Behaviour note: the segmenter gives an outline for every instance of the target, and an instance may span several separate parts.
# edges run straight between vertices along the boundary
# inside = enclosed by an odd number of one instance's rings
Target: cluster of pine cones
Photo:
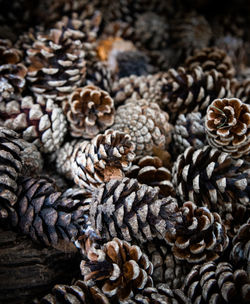
[[[59,241],[72,242],[81,252],[80,276],[68,285],[57,285],[41,299],[35,299],[34,303],[48,304],[81,303],[120,303],[171,304],[194,303],[250,303],[250,165],[250,8],[249,1],[232,1],[231,5],[221,5],[218,1],[104,0],[45,0],[41,1],[23,0],[5,1],[1,2],[0,35],[0,225],[17,231],[46,246],[55,246]]]

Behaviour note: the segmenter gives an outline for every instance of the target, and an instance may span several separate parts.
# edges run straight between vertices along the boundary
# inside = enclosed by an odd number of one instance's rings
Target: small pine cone
[[[237,85],[235,95],[238,98],[243,102],[249,105],[250,105],[250,77],[249,77],[242,82]]]
[[[1,124],[21,134],[22,138],[35,144],[42,152],[47,153],[53,152],[59,148],[63,141],[67,131],[67,124],[66,119],[61,108],[55,104],[52,99],[44,100],[41,96],[34,99],[30,96],[26,96],[20,100],[12,100],[0,103],[0,116],[2,120]]]
[[[108,299],[97,286],[89,287],[83,280],[78,280],[72,285],[62,285],[62,284],[53,286],[52,293],[45,296],[38,302],[35,303],[37,304],[89,304],[87,303],[96,304],[110,304]]]
[[[244,104],[239,99],[235,98],[228,99],[224,98],[225,99],[217,99],[212,102],[208,108],[206,117],[205,122],[205,131],[206,129],[208,143],[212,146],[220,150],[228,153],[232,155],[232,157],[237,158],[249,154],[250,150],[250,105]]]
[[[212,261],[218,259],[223,251],[227,248],[229,241],[225,228],[218,213],[211,212],[205,207],[197,207],[193,202],[186,202],[180,209],[182,216],[182,223],[176,226],[176,230],[175,233],[167,234],[166,237],[167,241],[172,245],[172,250],[175,257],[180,260],[184,260],[190,263],[198,263],[206,261]]]
[[[214,69],[218,72],[219,72],[220,76],[226,78],[230,79],[234,77],[235,75],[235,71],[234,67],[232,63],[232,59],[229,57],[225,51],[216,47],[212,47],[208,48],[208,47],[200,50],[196,50],[193,56],[188,57],[185,62],[185,65],[187,69],[191,71],[193,69],[199,66],[201,66],[204,72],[208,72]]]
[[[175,196],[175,191],[172,182],[171,183],[172,178],[172,174],[168,169],[164,167],[162,161],[159,157],[155,156],[142,156],[144,157],[139,157],[134,160],[130,169],[125,175],[130,178],[135,178],[142,184],[146,184],[150,186],[155,187],[156,186],[160,188],[159,197]]]
[[[164,150],[166,146],[170,142],[171,138],[171,132],[172,126],[168,122],[169,117],[167,113],[161,110],[158,104],[149,101],[144,99],[138,100],[134,99],[130,99],[123,105],[117,108],[113,129],[128,133],[131,137],[132,141],[135,145],[135,151],[136,155],[149,155],[153,154],[153,148],[156,148]]]
[[[95,285],[99,287],[106,296],[109,297],[112,303],[116,301],[122,301],[128,298],[132,298],[139,290],[143,290],[144,288],[153,286],[153,282],[151,276],[153,269],[153,267],[147,256],[143,253],[139,247],[134,245],[132,245],[115,237],[112,241],[105,243],[98,256],[94,256],[86,261],[82,261],[80,266],[82,274],[84,277],[84,281],[91,286]]]
[[[14,94],[20,94],[23,90],[25,86],[26,80],[25,82],[25,77],[27,73],[27,68],[21,63],[21,59],[22,55],[21,51],[13,47],[10,40],[6,40],[0,39],[0,95],[1,93],[0,99],[0,103],[2,99],[8,99]]]
[[[173,183],[176,188],[177,193],[183,202],[190,200],[198,205],[208,207],[211,211],[219,213],[223,220],[236,222],[245,220],[248,218],[250,210],[249,205],[249,165],[241,159],[235,160],[228,154],[220,151],[209,146],[206,146],[201,149],[196,150],[192,147],[187,148],[184,153],[179,156],[173,167]]]
[[[229,304],[244,303],[249,303],[250,299],[250,282],[246,271],[239,269],[233,270],[232,266],[228,263],[224,262],[217,264],[213,262],[207,262],[201,265],[195,265],[187,276],[183,288],[182,288],[185,295],[190,299],[191,303],[203,304],[207,303],[222,304],[231,303]]]
[[[20,187],[20,193],[18,197],[18,201],[14,207],[10,211],[10,218],[12,226],[18,228],[22,233],[30,236],[35,241],[43,243],[46,245],[56,245],[60,239],[67,241],[71,241],[83,234],[86,228],[87,215],[85,215],[87,208],[85,200],[81,199],[80,201],[69,196],[63,197],[61,192],[56,191],[52,179],[23,177],[18,180]]]
[[[94,194],[90,204],[90,222],[93,229],[101,234],[103,238],[109,240],[113,237],[118,237],[127,241],[134,240],[138,242],[145,242],[156,238],[163,239],[168,231],[171,232],[174,226],[179,219],[178,214],[178,206],[176,200],[169,196],[168,198],[158,199],[159,191],[157,187],[153,188],[144,184],[139,184],[137,180],[125,178],[122,180],[113,180],[99,187]]]
[[[114,122],[114,104],[113,100],[107,92],[95,86],[89,86],[91,85],[81,88],[77,88],[71,95],[67,101],[63,102],[63,109],[69,123],[69,127],[71,136],[75,137],[92,138],[106,129],[111,126]]]
[[[85,68],[86,63],[84,59],[84,52],[82,49],[82,44],[79,39],[78,32],[75,32],[68,29],[61,30],[57,29],[51,29],[48,34],[38,33],[31,49],[27,50],[27,60],[29,64],[28,69],[27,79],[30,85],[30,89],[37,95],[42,95],[47,98],[52,98],[58,101],[66,99],[73,90],[80,86],[85,81],[86,67]]]
[[[76,144],[71,159],[71,173],[77,185],[83,188],[94,189],[104,182],[107,182],[112,179],[121,179],[124,177],[124,173],[129,169],[134,158],[134,147],[129,135],[125,133],[108,129],[104,134],[100,134],[93,138],[90,142],[84,141],[79,144]]]
[[[204,124],[204,119],[200,112],[192,112],[187,114],[180,114],[177,119],[173,132],[173,139],[172,143],[174,147],[174,151],[177,151],[176,155],[184,152],[186,148],[190,147],[194,147],[196,149],[202,148],[206,143],[206,136]]]

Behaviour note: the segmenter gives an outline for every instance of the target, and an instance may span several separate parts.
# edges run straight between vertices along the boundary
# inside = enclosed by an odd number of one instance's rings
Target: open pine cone
[[[72,94],[67,101],[64,102],[63,107],[65,113],[69,123],[70,132],[73,137],[77,137],[92,138],[112,125],[114,121],[114,104],[113,100],[106,91],[104,91],[97,87],[93,86],[86,86],[82,88],[77,88]]]
[[[236,88],[235,95],[235,96],[243,102],[249,105],[250,103],[250,78],[247,78],[247,79],[239,83]]]
[[[205,127],[209,144],[225,152],[230,153],[233,157],[238,158],[243,156],[249,154],[250,150],[250,105],[242,103],[239,99],[235,98],[228,99],[224,98],[225,99],[217,99],[212,102],[208,108],[205,123]]]

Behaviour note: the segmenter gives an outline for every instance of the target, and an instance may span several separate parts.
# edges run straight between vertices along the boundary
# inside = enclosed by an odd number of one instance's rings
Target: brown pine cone
[[[159,188],[155,187],[151,187],[144,184],[139,184],[137,180],[125,178],[122,180],[112,180],[107,183],[100,186],[93,195],[90,205],[90,219],[91,227],[96,231],[98,231],[103,238],[109,240],[113,237],[118,237],[127,241],[133,240],[139,242],[144,242],[152,240],[156,237],[160,239],[164,238],[167,232],[171,233],[179,219],[178,214],[179,214],[178,207],[176,200],[169,196],[168,198],[158,199]]]
[[[175,233],[166,234],[166,239],[172,246],[172,250],[175,257],[180,260],[184,260],[190,263],[198,263],[206,261],[212,261],[218,259],[223,251],[227,248],[229,241],[225,228],[218,213],[211,212],[205,207],[197,207],[193,202],[186,202],[180,209],[182,216],[182,222],[176,226],[176,230]]]
[[[197,67],[201,66],[204,72],[208,72],[214,69],[218,72],[219,72],[220,76],[226,78],[230,79],[234,77],[235,75],[235,71],[234,67],[232,63],[232,59],[229,57],[225,51],[216,47],[207,47],[202,49],[198,50],[195,51],[193,56],[188,57],[185,62],[185,65],[187,69],[191,71],[192,70]]]
[[[57,29],[51,29],[48,34],[38,33],[31,49],[27,50],[27,62],[29,62],[27,79],[31,89],[35,94],[60,101],[66,99],[73,90],[80,86],[85,81],[86,65],[84,58],[84,52],[82,49],[82,44],[79,39],[78,32],[71,31],[70,29],[65,29],[61,30]]]
[[[168,123],[169,117],[167,113],[161,110],[159,106],[155,103],[144,99],[138,100],[134,99],[130,99],[123,105],[117,108],[113,129],[128,133],[131,137],[132,141],[135,145],[135,151],[136,155],[149,155],[153,154],[153,149],[156,148],[164,150],[169,143],[171,139],[171,133],[172,125]]]
[[[84,141],[79,144],[76,144],[71,158],[71,173],[77,185],[83,188],[94,189],[104,182],[107,182],[112,179],[121,179],[124,177],[124,173],[129,169],[134,158],[134,147],[129,135],[125,133],[109,129],[103,134],[99,134],[90,141],[92,142]]]
[[[250,105],[250,77],[248,77],[248,78],[244,80],[240,83],[237,85],[235,95],[238,98],[243,102],[249,105]]]
[[[184,152],[186,148],[190,147],[190,146],[196,149],[202,148],[206,143],[206,136],[204,124],[204,119],[200,112],[192,112],[187,114],[180,114],[178,117],[174,127],[173,134],[173,138],[172,145],[173,143],[173,148],[177,155]]]
[[[183,291],[188,297],[192,303],[202,304],[209,303],[219,304],[223,303],[224,304],[228,303],[233,304],[242,303],[249,303],[250,299],[250,282],[246,271],[239,269],[234,270],[232,266],[228,263],[224,262],[217,264],[213,262],[207,262],[202,265],[195,265],[187,276],[183,287]]]
[[[52,99],[43,99],[41,96],[34,99],[30,96],[26,96],[20,100],[12,100],[0,103],[0,118],[1,116],[0,124],[13,130],[22,135],[22,138],[35,144],[42,152],[47,153],[53,152],[59,148],[63,141],[67,131],[67,126],[66,119],[61,108],[54,103]]]
[[[183,201],[190,200],[198,205],[207,207],[214,212],[218,212],[224,221],[228,222],[241,223],[249,217],[250,208],[249,205],[249,165],[241,159],[235,160],[229,154],[221,152],[208,146],[201,148],[196,150],[192,147],[187,148],[184,153],[179,156],[173,167],[173,183],[176,188],[177,193]]]
[[[132,298],[138,291],[147,287],[153,287],[153,282],[151,276],[153,269],[153,267],[147,256],[143,253],[139,247],[134,245],[132,245],[115,237],[112,241],[105,243],[98,256],[93,256],[85,261],[82,261],[80,266],[82,274],[84,277],[84,281],[90,286],[97,285],[108,298],[110,298],[110,302],[122,301],[128,298]]]
[[[205,121],[205,131],[206,129],[208,143],[212,146],[220,150],[231,154],[233,158],[238,158],[245,155],[249,154],[250,150],[250,105],[244,104],[239,99],[235,98],[228,99],[224,98],[225,99],[217,99],[212,102],[208,108]]]
[[[171,172],[166,168],[163,165],[162,161],[159,157],[155,156],[143,156],[137,158],[133,161],[132,166],[126,174],[127,177],[131,178],[135,178],[142,184],[146,184],[153,187],[156,186],[160,188],[159,197],[175,196],[175,191],[172,182],[171,183],[172,176]]]
[[[114,122],[114,104],[113,100],[107,92],[95,86],[89,86],[91,85],[81,88],[77,88],[71,95],[68,100],[63,103],[63,109],[69,123],[70,134],[74,137],[92,138],[106,129],[111,126]]]

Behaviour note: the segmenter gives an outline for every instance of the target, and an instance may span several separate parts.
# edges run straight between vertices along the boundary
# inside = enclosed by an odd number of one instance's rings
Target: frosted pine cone
[[[86,86],[82,88],[77,88],[72,94],[67,101],[64,102],[63,108],[69,123],[70,131],[71,135],[74,137],[92,138],[106,129],[112,125],[114,121],[114,104],[113,100],[106,91],[104,91],[97,87],[93,86]]]
[[[120,301],[133,297],[139,290],[143,290],[144,288],[153,286],[153,282],[151,276],[153,269],[152,263],[148,259],[148,258],[141,250],[138,246],[132,245],[124,241],[115,238],[111,241],[106,243],[100,251],[99,256],[94,256],[89,260],[81,262],[81,271],[85,281],[89,286],[96,284],[106,296],[110,298],[111,302]]]
[[[205,127],[208,141],[210,145],[230,154],[236,158],[246,155],[250,152],[250,106],[241,102],[239,99],[235,98],[228,99],[218,99],[214,100],[208,108],[205,123]]]
[[[22,138],[35,144],[42,152],[49,153],[54,151],[59,148],[63,141],[67,131],[66,127],[67,125],[66,120],[61,108],[58,106],[50,99],[45,100],[40,96],[33,99],[30,95],[19,100],[12,100],[0,103],[0,110],[1,124],[6,127],[12,129],[21,134]]]
[[[126,104],[117,108],[113,129],[128,133],[131,137],[132,141],[135,145],[135,151],[136,155],[149,155],[153,154],[153,148],[156,148],[164,150],[169,143],[171,139],[171,132],[172,126],[168,122],[169,117],[167,113],[161,110],[159,106],[155,103],[144,99],[139,100],[131,99],[126,102]]]
[[[206,207],[197,207],[193,202],[185,202],[180,210],[182,214],[182,223],[176,226],[176,233],[174,234],[166,235],[167,241],[173,246],[172,250],[175,257],[180,260],[185,260],[190,263],[198,263],[206,261],[212,261],[218,259],[223,251],[227,248],[229,241],[225,227],[222,223],[220,216],[216,213],[212,213]]]

